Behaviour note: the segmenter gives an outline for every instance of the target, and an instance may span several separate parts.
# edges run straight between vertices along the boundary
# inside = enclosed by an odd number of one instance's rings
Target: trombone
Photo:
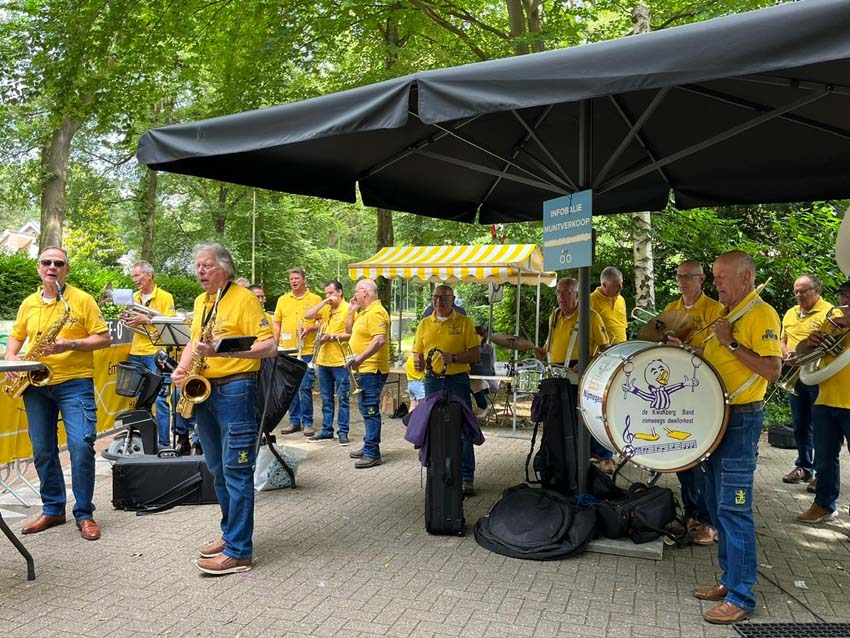
[[[361,393],[361,389],[358,384],[355,372],[350,366],[356,355],[354,354],[348,341],[343,341],[338,338],[336,339],[343,357],[344,367],[348,370],[352,389],[350,395]]]

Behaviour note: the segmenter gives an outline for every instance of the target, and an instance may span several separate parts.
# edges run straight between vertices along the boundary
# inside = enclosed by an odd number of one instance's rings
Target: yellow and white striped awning
[[[424,282],[471,283],[516,284],[520,275],[522,284],[537,285],[539,273],[541,283],[552,287],[556,282],[556,272],[543,272],[543,256],[541,250],[534,244],[502,245],[422,246],[403,246],[383,248],[372,257],[362,262],[349,265],[349,276],[353,281],[365,277],[374,279],[378,277],[412,279]]]

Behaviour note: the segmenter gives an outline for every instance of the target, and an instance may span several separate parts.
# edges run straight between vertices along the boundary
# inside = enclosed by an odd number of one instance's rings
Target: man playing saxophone
[[[815,468],[817,476],[814,501],[808,509],[797,516],[797,521],[812,524],[821,522],[837,516],[837,501],[840,491],[840,467],[839,456],[845,439],[850,440],[850,395],[847,390],[850,385],[850,365],[841,366],[841,362],[834,363],[836,358],[835,354],[825,354],[820,363],[821,368],[832,365],[836,368],[825,373],[831,375],[820,382],[812,414],[814,436]],[[798,355],[807,354],[819,348],[827,334],[839,339],[842,352],[850,349],[850,313],[845,308],[835,310],[830,322],[824,321],[821,330],[814,332],[796,346]],[[847,306],[850,302],[850,281],[846,281],[838,289],[839,306]]]
[[[253,548],[252,542],[254,501],[253,468],[255,459],[258,428],[255,407],[260,359],[276,355],[276,346],[268,319],[251,291],[234,283],[235,265],[229,252],[219,244],[198,244],[193,251],[197,278],[204,291],[195,300],[190,343],[185,347],[179,364],[172,374],[173,383],[184,389],[183,400],[189,395],[184,386],[189,376],[203,376],[209,383],[208,397],[193,398],[198,430],[206,461],[213,477],[216,494],[221,510],[221,538],[201,547],[197,566],[202,572],[217,575],[248,571],[252,568]],[[216,348],[223,337],[256,336],[249,351],[219,353]]]
[[[111,339],[97,303],[90,295],[65,283],[70,267],[66,250],[50,246],[40,254],[37,270],[43,284],[41,289],[24,299],[9,336],[5,359],[9,361],[21,360],[20,352],[25,339],[29,344],[26,358],[39,360],[51,370],[52,376],[44,385],[29,385],[23,392],[35,465],[40,482],[40,493],[43,506],[41,515],[21,529],[23,534],[37,533],[66,522],[66,491],[58,446],[58,414],[62,413],[71,463],[72,488],[75,500],[73,514],[83,539],[97,541],[102,533],[93,518],[94,506],[95,452],[97,413],[93,382],[94,368],[93,351],[110,345]]]

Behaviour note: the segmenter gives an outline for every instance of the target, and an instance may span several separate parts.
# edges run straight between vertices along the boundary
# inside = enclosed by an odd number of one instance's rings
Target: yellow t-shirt
[[[452,310],[448,317],[441,321],[435,312],[420,321],[417,328],[412,349],[414,353],[419,353],[426,357],[431,349],[437,348],[447,353],[461,354],[469,350],[480,346],[480,338],[476,333],[471,319]],[[450,375],[470,372],[470,363],[449,363],[445,374]],[[432,361],[435,373],[440,373],[442,369],[442,364]]]
[[[760,300],[732,325],[732,339],[761,356],[781,357],[781,347],[779,341],[780,322],[777,312],[768,304]],[[725,385],[727,393],[731,394],[738,390],[754,373],[740,361],[734,353],[720,343],[716,337],[706,342],[703,357],[714,366]],[[763,400],[769,382],[763,377],[759,376],[748,388],[730,400],[730,404],[744,404]],[[758,294],[753,291],[728,314],[733,314]]]
[[[785,338],[787,351],[795,351],[798,343],[806,339],[813,331],[820,330],[827,313],[833,306],[821,297],[817,301],[809,312],[802,315],[799,304],[791,308],[785,313],[782,322],[782,334]]]
[[[274,322],[280,325],[280,332],[278,346],[282,348],[294,349],[298,347],[296,331],[300,325],[309,326],[316,324],[316,318],[309,320],[304,320],[304,316],[307,310],[321,302],[322,298],[318,295],[309,291],[298,299],[291,291],[278,298],[274,315]],[[311,355],[314,347],[315,332],[311,332],[304,339],[302,350],[302,355]]]
[[[665,307],[663,311],[676,311],[685,312],[693,321],[693,330],[691,335],[685,343],[698,346],[710,336],[710,331],[704,329],[725,313],[724,305],[702,293],[693,306],[687,307],[681,297]]]
[[[175,316],[176,314],[173,296],[167,292],[155,285],[152,294],[147,305],[142,300],[142,293],[138,289],[133,296],[134,302],[140,305],[145,305],[163,316]],[[155,355],[162,346],[155,345],[160,331],[150,325],[143,325],[138,328],[148,333],[147,336],[135,331],[129,354],[138,355]]]
[[[325,305],[318,314],[320,330],[329,335],[345,334],[345,325],[349,303],[341,299],[338,308],[334,309],[329,305]],[[315,364],[327,367],[339,367],[344,365],[344,358],[340,344],[337,340],[333,339],[320,346]]]
[[[380,334],[385,335],[385,343],[380,349],[360,365],[358,372],[363,373],[377,372],[388,373],[390,368],[389,362],[390,356],[390,332],[389,315],[380,301],[376,300],[367,307],[357,312],[353,323],[350,344],[353,353],[357,355],[366,351],[373,337]]]
[[[573,343],[573,347],[568,357],[567,349],[572,339],[573,330],[577,330],[578,310],[568,317],[564,317],[557,307],[550,316],[550,332],[547,342],[550,362],[557,365],[568,365],[570,361],[577,360],[579,356],[579,345],[577,335]],[[590,346],[591,357],[596,355],[600,347],[608,345],[609,341],[608,334],[601,316],[595,311],[591,309],[590,314],[591,337]],[[554,326],[552,320],[554,316]]]
[[[39,335],[48,331],[65,313],[65,306],[56,298],[48,302],[43,301],[41,288],[23,301],[9,335],[19,341],[29,340],[24,346],[29,350]],[[97,303],[90,295],[66,283],[63,295],[70,309],[72,321],[66,322],[57,336],[68,340],[83,339],[93,334],[106,333],[108,329]],[[49,385],[54,385],[71,379],[84,378],[92,378],[94,374],[93,352],[69,350],[63,353],[46,356],[39,359],[54,372]],[[24,349],[18,354],[23,358]]]
[[[404,368],[408,381],[420,381],[424,379],[425,374],[424,370],[420,372],[415,369],[415,363],[414,358],[412,355],[407,358]]]
[[[609,336],[612,346],[627,340],[626,332],[628,320],[627,320],[625,300],[620,294],[613,300],[603,294],[601,286],[599,287],[590,294],[591,308],[601,316]]]
[[[252,292],[243,287],[231,282],[222,296],[213,319],[213,338],[256,335],[257,341],[273,338],[273,332],[265,314]],[[205,360],[208,366],[201,374],[208,378],[218,378],[234,374],[259,370],[261,363],[260,359],[248,359],[217,357],[210,357]],[[191,331],[192,344],[200,338],[204,320],[211,311],[215,301],[215,295],[208,295],[205,291],[197,297],[194,304],[194,313]]]
[[[817,398],[815,404],[846,409],[850,409],[850,393],[848,389],[850,385],[850,365],[847,365],[820,384]],[[822,368],[834,361],[835,357],[826,354],[819,365]],[[834,334],[837,330],[830,324],[826,324],[822,330],[828,334]],[[850,333],[842,341],[843,350],[850,348]],[[840,311],[833,314],[840,315]]]

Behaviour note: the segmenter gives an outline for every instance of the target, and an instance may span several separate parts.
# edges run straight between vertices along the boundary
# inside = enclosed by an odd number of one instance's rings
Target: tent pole
[[[521,306],[520,302],[522,279],[522,270],[518,268],[517,273],[516,304],[515,331],[514,335],[520,336],[520,314]],[[517,422],[517,390],[516,383],[512,383],[513,394],[512,417],[512,436],[516,436]],[[515,361],[518,359],[516,350],[514,350],[512,355]],[[516,371],[516,366],[514,366],[514,375]]]
[[[586,189],[590,187],[592,179],[593,106],[592,100],[582,100],[579,106],[579,189]],[[579,378],[583,374],[588,365],[590,358],[590,267],[581,267],[579,271],[579,351]],[[583,422],[583,418],[578,414],[579,421],[576,434],[576,447],[578,451],[577,464],[577,485],[579,493],[585,492],[589,467],[590,449],[589,433]],[[564,433],[569,430],[565,426]]]
[[[535,327],[535,339],[534,341],[535,347],[538,347],[540,343],[539,338],[540,314],[540,297],[541,275],[542,274],[538,273],[537,278],[537,289],[536,304]]]

